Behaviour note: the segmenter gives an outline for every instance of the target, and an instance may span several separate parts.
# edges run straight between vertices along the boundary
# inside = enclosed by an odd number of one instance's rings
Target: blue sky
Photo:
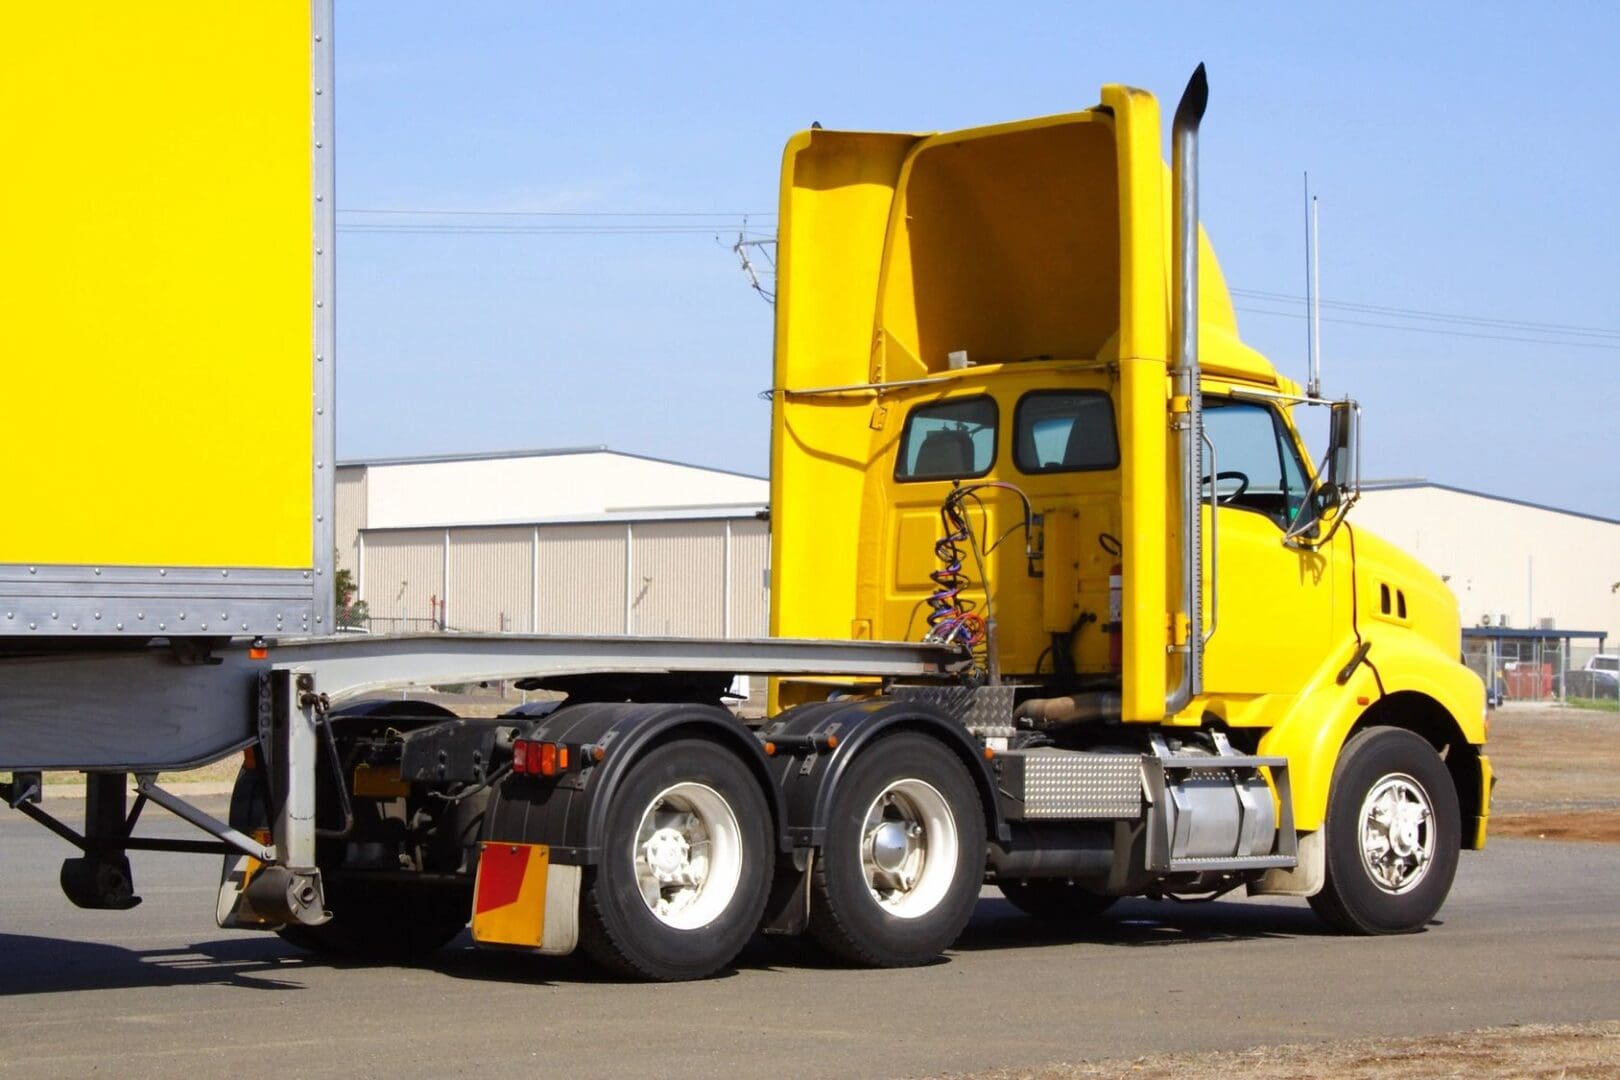
[[[771,310],[747,285],[729,249],[744,211],[774,212],[781,145],[807,125],[923,132],[1088,107],[1105,81],[1143,85],[1171,104],[1197,61],[1207,62],[1212,92],[1203,145],[1203,215],[1232,286],[1252,293],[1304,295],[1301,172],[1309,168],[1322,209],[1322,299],[1323,331],[1325,390],[1356,395],[1366,408],[1366,474],[1413,476],[1620,518],[1620,79],[1613,68],[1620,7],[1599,4],[1338,6],[1329,12],[1293,5],[688,5],[451,4],[337,0],[339,271],[339,451],[343,458],[593,444],[763,475],[767,467]],[[1304,379],[1303,305],[1248,295],[1238,297],[1243,335],[1292,376]],[[359,213],[377,209],[571,212],[570,218]],[[594,217],[606,211],[720,212],[704,217]],[[755,215],[750,228],[768,234],[775,217]],[[1431,313],[1417,319],[1364,307]]]

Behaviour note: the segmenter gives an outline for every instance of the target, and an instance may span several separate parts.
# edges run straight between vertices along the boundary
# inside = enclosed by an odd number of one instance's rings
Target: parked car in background
[[[1620,655],[1610,654],[1598,654],[1590,657],[1582,669],[1569,672],[1566,682],[1567,696],[1589,698],[1615,698],[1620,695]]]

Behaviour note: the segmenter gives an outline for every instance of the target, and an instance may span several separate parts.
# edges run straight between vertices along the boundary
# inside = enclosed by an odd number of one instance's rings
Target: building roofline
[[[764,504],[728,504],[668,509],[611,510],[603,513],[579,514],[557,517],[472,521],[411,525],[369,525],[359,529],[359,533],[440,532],[449,529],[504,528],[569,525],[654,523],[677,521],[748,520],[763,518],[768,509]]]
[[[1539,510],[1567,515],[1613,525],[1620,525],[1620,519],[1550,505],[1512,497],[1504,496],[1418,478],[1399,478],[1395,479],[1366,481],[1361,484],[1362,491],[1382,491],[1420,489],[1437,489]]]
[[[337,460],[337,468],[449,463],[488,460],[501,460],[519,458],[569,456],[598,453],[616,453],[603,444],[566,447],[508,450],[500,451],[451,453],[348,459]]]
[[[755,480],[764,481],[769,478],[748,473],[637,453],[614,450],[604,443],[569,447],[435,454],[369,458],[339,459],[336,464],[338,468],[473,462],[489,460],[506,460],[536,457],[560,457],[593,454],[603,454]]]

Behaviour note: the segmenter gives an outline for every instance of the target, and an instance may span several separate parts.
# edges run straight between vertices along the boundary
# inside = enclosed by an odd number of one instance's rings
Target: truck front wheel
[[[1456,791],[1448,771],[1431,744],[1414,733],[1398,728],[1374,727],[1358,733],[1346,743],[1334,772],[1326,820],[1324,887],[1309,902],[1321,918],[1341,931],[1365,935],[1407,933],[1422,929],[1438,911],[1448,894],[1457,868],[1460,846],[1460,813]]]
[[[936,740],[918,734],[902,733],[883,738],[854,760],[833,796],[824,845],[815,865],[810,930],[825,948],[847,961],[868,966],[903,966],[934,959],[957,938],[973,911],[984,875],[986,835],[983,813],[973,782],[960,760]]]
[[[735,754],[708,740],[688,739],[660,745],[635,764],[616,792],[607,818],[601,862],[586,872],[582,902],[582,946],[599,965],[633,978],[671,981],[707,977],[731,961],[749,940],[760,922],[770,885],[771,813],[759,783]]]

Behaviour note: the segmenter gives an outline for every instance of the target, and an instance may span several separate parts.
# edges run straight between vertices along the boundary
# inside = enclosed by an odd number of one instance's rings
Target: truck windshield
[[[1285,528],[1292,523],[1304,502],[1307,491],[1304,469],[1288,429],[1274,409],[1260,403],[1207,396],[1204,400],[1204,428],[1215,449],[1214,476],[1210,477],[1206,460],[1205,490],[1214,483],[1218,504],[1261,512]]]

